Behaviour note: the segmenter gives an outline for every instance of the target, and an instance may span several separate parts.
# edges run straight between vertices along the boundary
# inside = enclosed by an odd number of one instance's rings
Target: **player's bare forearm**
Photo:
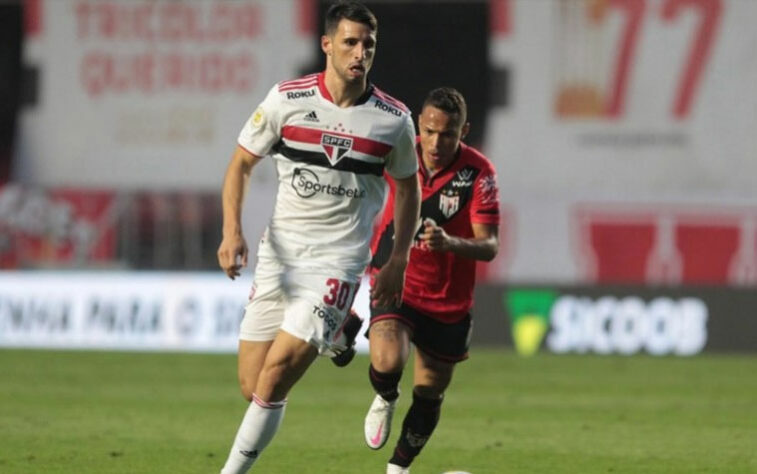
[[[260,158],[237,146],[232,156],[225,175],[222,193],[223,219],[222,240],[217,253],[219,265],[229,277],[233,279],[240,274],[240,269],[247,264],[248,247],[242,233],[241,218],[242,201],[252,169]]]
[[[411,245],[415,229],[415,225],[419,217],[420,205],[420,191],[417,176],[414,175],[408,178],[395,180],[395,207],[394,211],[395,229],[395,237],[392,251],[388,260],[382,267],[376,276],[371,291],[371,298],[374,304],[380,306],[398,305],[401,303],[405,272],[408,263]]]
[[[222,193],[223,219],[223,235],[241,234],[241,216],[242,202],[252,169],[259,159],[259,158],[238,146],[234,151],[226,171]]]
[[[462,238],[453,238],[450,247],[450,251],[458,255],[475,260],[490,261],[496,257],[498,249],[498,240],[494,237],[481,239],[473,238],[468,239]]]
[[[394,212],[395,234],[393,248],[389,260],[396,259],[408,262],[410,251],[420,212],[420,202],[421,194],[419,185],[417,175],[412,175],[411,177],[395,180],[395,193]]]
[[[424,221],[424,231],[420,237],[427,249],[434,251],[447,252],[451,252],[457,255],[475,260],[490,261],[496,257],[499,248],[498,229],[496,225],[478,224],[472,224],[474,236],[471,238],[465,238],[457,236],[451,236],[445,232],[443,228],[436,226],[432,221]]]

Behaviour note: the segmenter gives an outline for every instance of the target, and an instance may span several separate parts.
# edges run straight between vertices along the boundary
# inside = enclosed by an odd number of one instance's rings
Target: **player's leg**
[[[376,393],[365,419],[364,426],[364,434],[367,445],[373,449],[380,449],[385,444],[390,432],[393,413],[399,396],[399,383],[410,352],[410,341],[412,333],[406,321],[402,319],[401,310],[397,308],[395,314],[374,314],[369,332],[370,359],[369,380]]]
[[[238,378],[242,394],[248,401],[252,401],[252,396],[255,392],[257,381],[268,351],[274,340],[284,319],[285,302],[281,281],[281,271],[278,266],[271,269],[260,263],[256,268],[256,276],[249,302],[245,308],[245,313],[240,325],[240,330],[238,352]]]
[[[259,376],[255,394],[261,400],[274,403],[284,401],[289,391],[302,376],[318,355],[318,350],[312,345],[307,342],[284,331],[280,331],[269,350]]]
[[[413,401],[403,421],[401,434],[389,463],[396,466],[407,468],[422,449],[433,432],[439,420],[441,406],[444,394],[451,380],[454,367],[454,363],[441,361],[430,356],[416,347],[414,369],[414,378]]]
[[[239,429],[223,473],[244,473],[251,466],[276,433],[284,416],[287,394],[312,363],[318,354],[329,356],[348,347],[344,332],[351,301],[325,298],[332,291],[336,291],[332,282],[337,281],[352,293],[356,286],[357,276],[347,281],[339,280],[330,275],[323,275],[303,272],[299,274],[295,271],[287,275],[287,281],[278,286],[286,290],[286,302],[280,327],[267,353],[256,380],[252,402]],[[263,339],[262,335],[253,331],[244,332],[252,339]],[[254,300],[261,309],[263,299],[256,293]]]
[[[242,394],[247,401],[252,401],[255,391],[259,375],[262,369],[266,355],[274,340],[268,341],[252,341],[240,340],[238,352],[238,376],[240,387]]]
[[[306,371],[318,354],[317,349],[308,343],[281,330],[268,350],[257,379],[252,400],[239,428],[222,474],[245,473],[249,469],[276,434],[284,417],[287,393]]]
[[[245,310],[245,314],[240,325],[240,337],[238,359],[238,378],[243,396],[250,402],[237,433],[227,461],[222,472],[245,472],[254,461],[259,453],[255,448],[245,448],[249,443],[245,440],[254,431],[267,432],[267,426],[277,426],[276,416],[283,417],[283,404],[279,407],[266,405],[264,410],[263,405],[253,397],[267,356],[283,321],[285,308],[284,299],[280,277],[281,273],[278,268],[269,269],[259,263],[255,272],[256,276],[250,301]]]
[[[441,406],[445,391],[450,384],[455,364],[467,358],[472,326],[470,315],[466,315],[462,320],[452,323],[445,323],[417,312],[412,315],[415,328],[412,342],[416,345],[414,368],[414,378],[413,401],[403,421],[402,431],[388,466],[408,471],[410,465],[423,448],[436,427],[439,420]]]

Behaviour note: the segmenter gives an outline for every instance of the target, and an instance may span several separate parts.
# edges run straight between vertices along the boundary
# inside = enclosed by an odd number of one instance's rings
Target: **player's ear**
[[[327,35],[323,35],[321,38],[321,47],[323,51],[326,55],[331,55],[332,48],[332,44],[331,37]]]
[[[463,125],[461,132],[461,139],[463,139],[466,137],[470,130],[470,124],[471,123],[467,122]]]

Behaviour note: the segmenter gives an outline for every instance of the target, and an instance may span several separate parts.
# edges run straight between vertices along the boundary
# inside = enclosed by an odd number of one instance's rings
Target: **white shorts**
[[[317,348],[320,355],[333,356],[335,352],[346,349],[346,340],[342,330],[360,283],[359,276],[355,276],[354,280],[344,280],[325,273],[317,273],[312,270],[304,270],[287,268],[279,264],[257,265],[250,301],[246,307],[245,314],[240,327],[240,339],[248,341],[270,341],[274,339],[279,329],[307,342]]]

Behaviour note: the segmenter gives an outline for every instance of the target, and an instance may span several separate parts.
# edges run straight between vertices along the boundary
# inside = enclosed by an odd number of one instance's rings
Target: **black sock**
[[[434,430],[440,417],[440,407],[443,399],[432,399],[422,398],[413,392],[413,402],[403,422],[402,432],[396,446],[392,457],[389,462],[400,466],[407,467],[411,464],[413,460],[420,452]]]
[[[395,373],[385,373],[376,371],[372,365],[369,366],[369,379],[376,393],[386,400],[391,401],[397,399],[399,395],[398,385],[402,375],[402,371]]]

